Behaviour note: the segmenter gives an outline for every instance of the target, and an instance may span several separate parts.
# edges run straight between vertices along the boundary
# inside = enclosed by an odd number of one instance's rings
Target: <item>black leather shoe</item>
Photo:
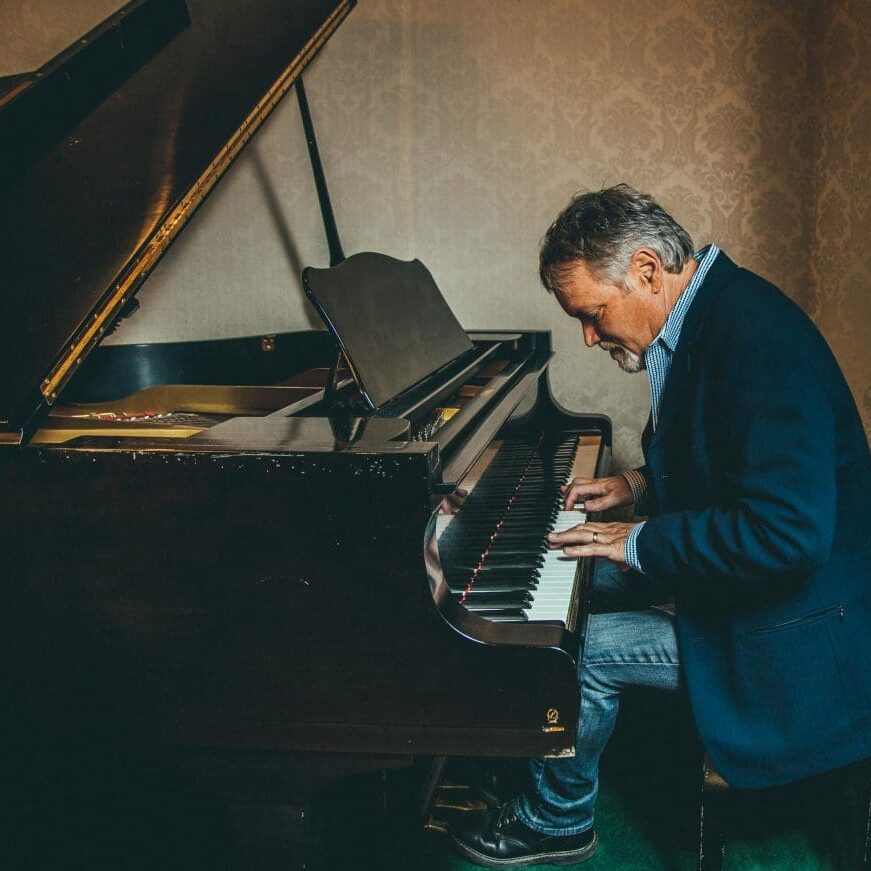
[[[511,801],[468,816],[453,830],[453,841],[459,853],[476,864],[496,868],[511,868],[537,864],[570,865],[585,861],[594,854],[598,846],[598,840],[593,828],[578,835],[562,836],[552,836],[539,833],[529,828],[518,818],[515,803]]]

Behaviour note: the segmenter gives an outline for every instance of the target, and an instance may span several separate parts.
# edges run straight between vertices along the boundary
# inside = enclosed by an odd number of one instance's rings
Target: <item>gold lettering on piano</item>
[[[546,712],[546,718],[548,725],[542,727],[542,731],[545,733],[560,733],[565,732],[565,726],[559,724],[559,710],[555,707],[549,707]]]

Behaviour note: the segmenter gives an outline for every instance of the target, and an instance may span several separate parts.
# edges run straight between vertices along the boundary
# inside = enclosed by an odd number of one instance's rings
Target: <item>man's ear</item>
[[[659,293],[662,287],[662,263],[656,252],[646,248],[640,248],[634,252],[630,260],[630,267],[636,277],[654,293]]]

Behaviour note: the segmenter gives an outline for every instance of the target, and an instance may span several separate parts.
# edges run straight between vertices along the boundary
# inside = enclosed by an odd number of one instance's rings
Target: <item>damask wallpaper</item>
[[[13,75],[37,69],[118,10],[124,5],[124,0],[66,0],[60,3],[55,0],[0,0],[0,76]]]
[[[871,310],[864,278],[871,255],[871,22],[867,0],[499,0],[361,0],[305,77],[345,251],[378,250],[427,263],[466,328],[550,328],[557,353],[551,373],[556,397],[570,409],[608,413],[615,422],[617,465],[639,461],[638,438],[649,408],[647,377],[622,374],[607,354],[584,348],[579,331],[537,283],[537,248],[545,228],[574,192],[624,181],[654,194],[688,228],[698,246],[715,240],[737,261],[775,282],[815,318],[839,359],[871,429]],[[139,296],[143,307],[111,340],[129,342],[266,333],[318,324],[299,288],[300,267],[326,264],[327,256],[296,105],[290,97],[280,106],[169,253]]]
[[[813,249],[809,282],[812,292],[804,304],[831,345],[847,377],[865,423],[866,433],[871,433],[871,283],[869,265],[871,250],[871,8],[866,0],[842,0],[829,8],[815,48],[819,81],[816,90],[816,134],[814,186]]]

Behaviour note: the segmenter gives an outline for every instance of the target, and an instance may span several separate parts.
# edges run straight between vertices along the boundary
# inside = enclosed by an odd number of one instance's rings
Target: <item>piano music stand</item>
[[[428,270],[419,260],[404,262],[379,253],[359,253],[329,269],[306,268],[302,273],[305,291],[333,335],[370,410],[375,410],[474,346],[449,307]],[[336,388],[334,373],[331,369],[331,392]]]

